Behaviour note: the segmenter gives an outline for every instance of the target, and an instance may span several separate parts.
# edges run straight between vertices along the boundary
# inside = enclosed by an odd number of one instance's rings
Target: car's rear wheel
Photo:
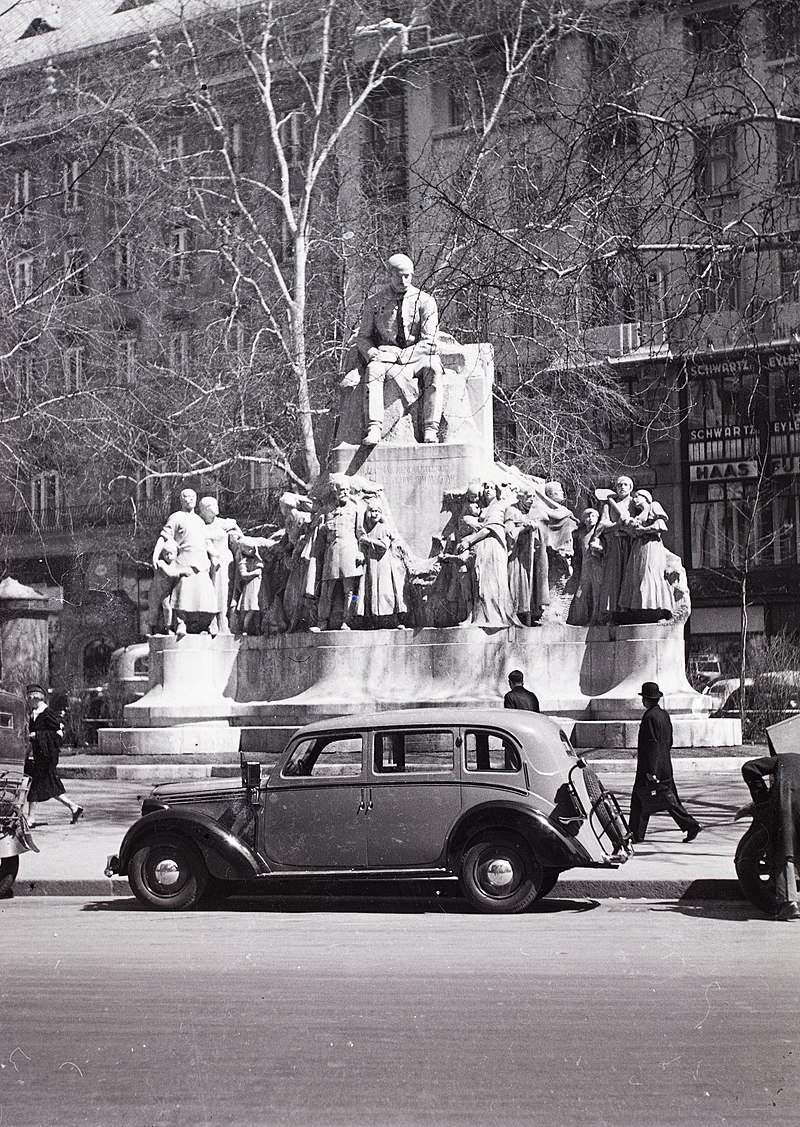
[[[460,873],[461,886],[468,901],[480,911],[497,914],[520,912],[533,902],[543,884],[543,869],[525,843],[513,836],[497,833],[480,836],[466,851],[463,857]]]
[[[19,857],[16,856],[0,859],[0,899],[9,898],[13,893],[13,885],[19,869]]]
[[[201,856],[191,844],[177,836],[167,835],[150,840],[135,851],[128,866],[128,878],[132,889],[137,898],[147,905],[169,910],[189,909],[195,906],[204,894],[208,883],[208,873]]]
[[[760,824],[754,824],[741,839],[735,855],[735,866],[740,886],[748,900],[767,914],[773,914],[776,908],[775,885],[769,862],[769,836],[766,827]]]

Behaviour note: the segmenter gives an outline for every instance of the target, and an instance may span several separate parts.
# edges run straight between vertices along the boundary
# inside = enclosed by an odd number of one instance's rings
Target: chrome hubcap
[[[486,865],[486,880],[488,885],[492,888],[497,889],[504,889],[514,881],[514,869],[512,864],[506,859],[494,859]]]
[[[157,881],[161,886],[166,887],[175,885],[180,880],[180,867],[173,859],[166,859],[157,863],[154,868],[154,874]]]

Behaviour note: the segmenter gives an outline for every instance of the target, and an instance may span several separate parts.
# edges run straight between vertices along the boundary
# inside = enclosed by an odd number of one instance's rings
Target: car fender
[[[477,834],[488,829],[511,830],[520,834],[530,845],[542,865],[562,870],[576,866],[591,863],[591,859],[581,844],[561,831],[540,811],[514,801],[492,801],[471,808],[463,813],[450,832],[447,851],[449,866],[453,869],[466,844]]]
[[[254,852],[236,836],[225,831],[214,819],[197,812],[182,811],[167,807],[149,813],[138,819],[125,835],[119,853],[119,875],[127,875],[128,865],[133,854],[147,838],[165,832],[174,832],[191,842],[201,853],[210,874],[221,879],[242,880],[258,876],[266,872],[267,868]]]

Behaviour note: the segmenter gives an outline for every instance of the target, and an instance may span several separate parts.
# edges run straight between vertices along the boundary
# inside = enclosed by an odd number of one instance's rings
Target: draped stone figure
[[[621,522],[620,529],[630,539],[631,545],[620,588],[618,614],[622,618],[639,621],[649,621],[671,617],[674,609],[673,591],[667,577],[668,565],[667,554],[661,535],[667,530],[668,518],[664,509],[647,490],[639,489],[634,493],[629,509],[629,516]]]
[[[624,523],[629,515],[633,492],[633,482],[630,477],[622,475],[617,478],[614,491],[606,489],[595,490],[595,495],[602,504],[600,518],[595,529],[595,539],[602,539],[603,555],[603,576],[599,599],[599,614],[602,620],[611,621],[620,608],[620,593],[623,577],[632,546],[632,540],[625,532]]]
[[[547,548],[546,527],[533,509],[533,493],[520,489],[516,502],[505,509],[504,524],[509,551],[508,564],[508,574],[511,599],[517,615],[523,624],[529,626],[539,625],[543,609],[550,601],[548,579],[549,568]]]
[[[598,509],[589,506],[582,513],[580,523],[574,537],[576,546],[574,570],[574,584],[575,592],[569,611],[567,621],[570,625],[585,626],[600,622],[600,594],[603,576],[603,543],[594,536],[599,517]]]

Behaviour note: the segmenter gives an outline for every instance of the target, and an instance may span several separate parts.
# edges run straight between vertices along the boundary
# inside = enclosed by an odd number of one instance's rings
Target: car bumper
[[[104,872],[105,876],[109,878],[119,874],[120,868],[119,857],[116,855],[108,855],[107,862]]]

